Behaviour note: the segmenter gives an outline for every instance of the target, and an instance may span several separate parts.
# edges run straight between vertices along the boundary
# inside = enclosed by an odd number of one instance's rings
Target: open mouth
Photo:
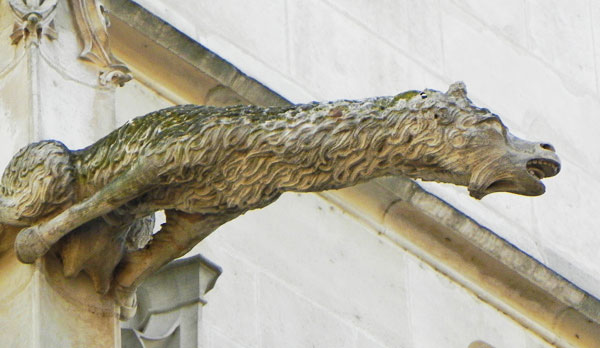
[[[504,179],[502,180],[498,180],[489,185],[485,190],[485,191],[492,192],[509,192],[517,186],[510,180]]]
[[[522,171],[518,172],[522,174],[512,177],[505,177],[494,181],[490,184],[482,189],[470,192],[472,196],[478,199],[490,193],[497,192],[507,192],[530,196],[536,196],[544,193],[545,189],[544,185],[541,181],[542,179],[554,176],[560,172],[560,163],[551,159],[539,158],[529,160],[526,164],[526,171],[533,181],[527,180],[523,177]]]
[[[554,176],[559,173],[560,169],[560,164],[552,160],[544,159],[532,159],[527,162],[526,166],[528,173],[537,179],[540,180],[545,178]]]

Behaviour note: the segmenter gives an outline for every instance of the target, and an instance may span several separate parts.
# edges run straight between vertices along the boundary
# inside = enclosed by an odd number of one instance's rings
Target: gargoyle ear
[[[461,80],[450,85],[448,90],[446,94],[449,95],[453,96],[457,98],[461,98],[466,99],[467,97],[466,85]]]

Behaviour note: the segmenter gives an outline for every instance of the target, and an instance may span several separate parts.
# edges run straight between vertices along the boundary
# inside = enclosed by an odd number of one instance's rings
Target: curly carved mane
[[[452,102],[424,101],[418,105],[408,104],[404,96],[374,98],[364,101],[340,101],[320,104],[316,103],[287,107],[264,108],[253,106],[235,106],[222,108],[188,105],[168,108],[134,119],[92,146],[74,153],[74,161],[82,179],[90,187],[98,189],[129,168],[140,158],[155,161],[162,174],[156,180],[156,184],[166,188],[152,191],[147,198],[160,204],[174,201],[185,202],[179,207],[187,210],[203,202],[213,207],[250,209],[262,201],[266,203],[284,191],[313,191],[348,186],[373,177],[389,174],[390,169],[412,176],[418,173],[426,180],[429,174],[436,178],[446,175],[451,180],[457,165],[449,159],[456,160],[456,156],[446,156],[467,145],[472,137],[467,131],[472,125],[481,121],[483,117]],[[171,190],[168,186],[194,184],[187,190]]]
[[[54,141],[34,143],[21,150],[12,160],[2,179],[2,184],[24,218],[32,218],[47,214],[74,199],[75,189],[72,184],[77,176],[80,198],[88,196],[143,159],[154,161],[162,173],[156,180],[157,188],[146,197],[157,203],[180,201],[179,207],[187,211],[203,202],[206,208],[220,209],[224,208],[251,209],[258,205],[266,204],[284,191],[313,191],[344,187],[378,176],[401,173],[429,180],[444,177],[449,181],[462,183],[459,177],[465,170],[459,168],[469,159],[451,155],[470,144],[476,136],[472,128],[487,118],[470,108],[459,105],[456,101],[433,99],[414,102],[413,91],[405,95],[375,98],[361,101],[342,101],[270,108],[251,106],[216,107],[187,105],[168,108],[134,119],[87,148],[71,152],[61,143]],[[189,189],[173,190],[172,185],[191,185]],[[482,156],[466,152],[465,156]]]

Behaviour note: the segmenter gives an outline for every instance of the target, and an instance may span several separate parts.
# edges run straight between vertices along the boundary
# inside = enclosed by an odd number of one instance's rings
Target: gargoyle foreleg
[[[189,251],[198,243],[224,223],[240,215],[239,213],[205,215],[201,214],[189,214],[174,210],[167,210],[166,215],[166,221],[159,232],[154,235],[152,240],[146,248],[127,254],[116,271],[114,290],[117,301],[122,307],[122,318],[127,318],[135,313],[135,290],[147,277],[172,260],[185,254]]]
[[[97,292],[103,294],[107,293],[110,287],[115,267],[120,262],[125,251],[125,241],[124,235],[127,230],[128,225],[122,226],[109,224],[104,220],[100,218],[91,221],[74,230],[65,237],[59,251],[60,258],[63,264],[63,272],[66,277],[73,277],[83,270],[90,276]]]
[[[156,177],[158,168],[148,165],[148,161],[141,161],[125,173],[115,179],[87,199],[73,205],[48,221],[22,230],[18,235],[15,241],[15,248],[18,259],[25,263],[32,263],[38,258],[42,256],[61,238],[71,231],[87,222],[110,212],[150,189]]]

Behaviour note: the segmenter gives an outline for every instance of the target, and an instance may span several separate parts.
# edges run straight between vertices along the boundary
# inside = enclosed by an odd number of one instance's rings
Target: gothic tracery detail
[[[16,20],[13,31],[11,35],[12,44],[16,45],[22,41],[28,42],[37,43],[45,36],[52,40],[57,38],[57,32],[55,31],[53,21],[56,14],[57,0],[9,0],[9,4],[12,10]]]

